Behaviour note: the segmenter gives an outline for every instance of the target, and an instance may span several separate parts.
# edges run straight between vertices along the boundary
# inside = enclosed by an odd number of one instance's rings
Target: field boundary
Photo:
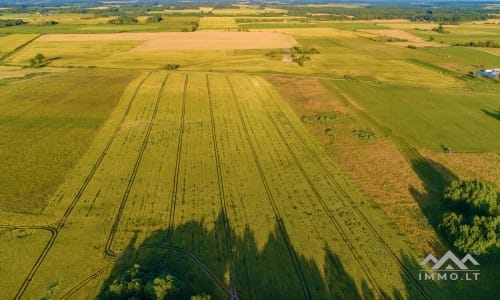
[[[21,50],[27,46],[32,42],[39,38],[39,37],[43,35],[40,34],[22,44],[11,51],[5,54],[1,57],[0,58],[0,63],[4,61],[3,60],[11,56],[17,52]]]

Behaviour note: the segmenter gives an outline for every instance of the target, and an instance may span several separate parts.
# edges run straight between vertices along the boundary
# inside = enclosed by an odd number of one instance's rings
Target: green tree
[[[498,238],[500,234],[500,217],[496,216],[474,216],[471,221],[468,222],[466,218],[453,212],[445,214],[442,223],[439,225],[439,229],[445,233],[456,248],[465,253],[478,251],[482,253],[497,252],[499,248],[499,243]]]
[[[43,54],[39,53],[38,53],[31,59],[30,60],[30,67],[35,68],[39,68],[43,66],[45,60],[45,56]]]
[[[148,298],[151,299],[163,300],[172,299],[184,299],[186,298],[183,292],[184,288],[183,284],[175,277],[169,274],[167,276],[155,278],[153,281],[148,282],[145,287],[145,292]]]
[[[498,195],[494,188],[488,184],[478,180],[467,181],[463,180],[451,182],[450,186],[445,189],[444,194],[444,198],[451,204],[453,208],[457,208],[464,213],[469,215],[473,214],[490,215],[498,215]]]

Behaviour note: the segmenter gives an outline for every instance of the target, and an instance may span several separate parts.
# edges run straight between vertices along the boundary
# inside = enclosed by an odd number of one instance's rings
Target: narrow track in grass
[[[301,161],[299,160],[294,151],[283,135],[280,129],[276,123],[269,110],[266,110],[266,115],[271,122],[281,141],[286,147],[288,152],[292,157],[294,163],[299,170],[302,176],[306,181],[310,189],[313,193],[331,222],[335,227],[341,236],[343,242],[348,246],[349,250],[353,253],[355,260],[358,264],[375,291],[379,298],[383,298],[382,294],[373,276],[366,265],[363,263],[363,259],[356,247],[351,243],[345,231],[328,208],[325,201],[311,179],[306,172]],[[261,102],[264,103],[263,95],[256,93]],[[349,295],[348,291],[343,291],[347,298]],[[250,84],[256,88],[251,81]]]
[[[182,105],[178,141],[177,145],[176,162],[174,173],[174,177],[172,189],[171,200],[169,215],[169,220],[167,230],[167,240],[171,240],[174,230],[175,212],[177,201],[178,184],[179,176],[180,164],[181,160],[183,139],[184,132],[185,114],[185,107],[187,91],[188,79],[188,74],[185,78],[184,89],[182,99]]]
[[[119,254],[112,249],[112,245],[122,217],[123,213],[125,207],[127,202],[139,168],[144,154],[149,142],[149,138],[158,113],[160,101],[162,97],[164,88],[167,80],[169,76],[167,74],[161,84],[157,97],[152,115],[147,127],[145,136],[144,136],[139,153],[133,168],[131,176],[129,178],[127,186],[121,200],[120,205],[109,235],[106,242],[105,249],[105,253],[110,256],[115,257]]]
[[[306,282],[306,278],[301,267],[296,253],[293,248],[281,216],[270,188],[264,173],[263,168],[257,154],[254,143],[251,140],[250,133],[245,121],[232,84],[226,76],[226,79],[230,88],[240,121],[242,125],[246,140],[250,148],[255,165],[257,169],[266,192],[267,197],[272,207],[277,223],[279,229],[283,238],[288,251],[291,258],[300,283],[304,299],[312,299],[310,290]]]
[[[237,292],[235,281],[235,268],[233,252],[233,240],[231,235],[231,231],[227,214],[227,205],[225,196],[223,179],[220,160],[219,151],[217,143],[216,126],[214,118],[213,107],[213,101],[209,82],[208,75],[206,75],[206,82],[208,94],[209,107],[212,138],[214,155],[215,155],[219,193],[222,211],[222,215],[225,234],[225,245],[230,267],[230,282],[231,300],[238,300],[239,298]]]
[[[20,299],[26,290],[40,266],[43,262],[53,246],[61,230],[64,226],[68,217],[70,216],[97,170],[101,164],[103,160],[120,131],[123,124],[131,109],[131,107],[139,91],[143,84],[149,77],[152,73],[150,71],[138,85],[134,92],[134,93],[129,102],[126,110],[118,125],[113,133],[108,139],[107,143],[82,184],[69,206],[66,210],[64,215],[55,228],[55,232],[50,239],[42,251],[34,265],[28,274],[13,299]]]
[[[364,214],[363,214],[361,210],[345,200],[350,198],[350,196],[345,190],[337,181],[334,174],[316,156],[313,155],[313,160],[318,167],[323,170],[333,184],[340,193],[342,202],[349,208],[356,212],[357,215],[361,217],[364,222],[369,228],[372,234],[383,247],[393,258],[396,261],[408,280],[415,286],[423,299],[432,299],[431,295],[427,292],[421,284],[415,277],[412,272],[408,268],[395,253]],[[300,140],[303,147],[307,153],[314,153],[314,150],[307,144],[305,140],[301,138],[297,128],[293,124],[279,106],[274,97],[270,97],[282,116],[287,121],[298,140]],[[282,132],[280,131],[272,117],[267,111],[268,116],[282,139],[284,139]],[[318,197],[326,213],[333,218],[322,198]],[[296,161],[299,166],[300,164],[290,146],[286,143],[289,151]],[[303,167],[301,166],[301,172],[303,172]],[[304,177],[308,177],[305,173]],[[327,155],[327,159],[330,160],[330,159]],[[310,179],[307,179],[310,183]]]
[[[114,261],[108,264],[83,280],[73,287],[60,298],[63,299],[74,299],[76,293],[91,281],[99,276],[114,266],[121,261],[134,255],[144,252],[148,250],[163,249],[174,252],[174,254],[183,255],[187,257],[195,264],[206,274],[210,277],[210,278],[217,286],[224,293],[228,296],[232,298],[233,293],[225,285],[217,276],[217,275],[204,264],[202,262],[197,256],[189,251],[182,248],[166,244],[162,245],[156,246],[144,246],[139,248],[135,250],[129,251],[123,254]]]

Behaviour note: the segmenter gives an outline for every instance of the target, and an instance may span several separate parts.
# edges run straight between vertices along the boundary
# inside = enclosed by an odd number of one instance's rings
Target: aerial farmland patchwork
[[[499,240],[500,92],[498,79],[479,75],[477,71],[499,68],[500,27],[498,6],[473,4],[465,12],[457,13],[453,4],[440,3],[436,8],[411,4],[313,4],[193,3],[138,3],[90,2],[80,5],[56,1],[49,7],[35,3],[22,5],[0,1],[0,236],[0,298],[11,299],[447,299],[494,298],[498,293]]]

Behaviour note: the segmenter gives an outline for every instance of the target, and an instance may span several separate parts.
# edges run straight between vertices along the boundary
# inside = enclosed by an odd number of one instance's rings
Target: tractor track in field
[[[46,245],[40,254],[34,265],[26,277],[21,286],[16,293],[13,299],[20,299],[31,282],[38,269],[45,259],[53,246],[61,230],[64,226],[68,217],[70,216],[97,170],[118,134],[124,122],[130,111],[132,105],[139,91],[143,84],[151,74],[150,71],[146,77],[140,82],[135,90],[133,95],[129,102],[126,110],[123,116],[115,130],[108,140],[103,150],[94,164],[69,206],[66,210],[64,215],[54,228],[55,231]]]
[[[334,174],[315,156],[313,156],[315,164],[321,169],[323,170],[333,184],[340,193],[342,202],[360,216],[365,223],[370,229],[374,236],[398,264],[403,271],[407,279],[412,282],[424,299],[432,299],[431,295],[424,289],[420,283],[412,274],[410,270],[406,267],[398,256],[393,252],[391,248],[380,235],[376,229],[366,216],[362,213],[360,209],[347,203],[345,199],[350,199],[349,195],[341,185],[337,181]],[[279,110],[284,119],[286,119],[290,125],[292,131],[303,146],[307,153],[314,153],[313,149],[306,143],[304,139],[301,139],[298,130],[283,112],[273,97],[270,97],[275,105]],[[280,135],[283,139],[283,135],[275,123],[271,116],[269,116]],[[288,149],[295,159],[297,159],[288,144],[286,142]],[[324,206],[325,212],[330,215],[326,206]],[[326,205],[321,199],[322,205]],[[327,156],[329,161],[331,159]]]
[[[112,262],[100,269],[83,280],[73,287],[62,296],[61,299],[74,299],[74,295],[82,288],[91,281],[96,278],[102,274],[106,271],[113,267],[122,260],[126,259],[134,255],[150,250],[160,249],[164,249],[172,252],[177,255],[183,255],[187,257],[195,264],[206,274],[207,274],[214,283],[226,294],[230,297],[232,296],[232,291],[228,290],[224,283],[220,280],[216,274],[209,268],[194,254],[187,250],[180,247],[164,244],[165,245],[153,246],[144,246],[134,250],[123,253],[122,255]]]
[[[230,282],[231,300],[239,300],[235,283],[234,277],[236,273],[235,270],[234,258],[232,248],[233,250],[233,242],[227,214],[227,208],[222,173],[219,152],[217,143],[217,139],[214,115],[213,110],[213,103],[210,86],[209,82],[208,75],[206,75],[206,80],[208,95],[210,117],[211,129],[213,144],[213,148],[216,162],[217,176],[220,200],[221,204],[225,235],[226,236],[225,241],[226,253],[227,253],[230,266]]]
[[[261,164],[256,152],[254,143],[251,140],[249,130],[244,120],[242,111],[239,104],[232,84],[226,76],[226,79],[231,90],[233,100],[234,100],[238,115],[244,131],[247,142],[250,148],[255,165],[257,168],[268,199],[272,207],[277,223],[279,229],[283,238],[288,251],[291,258],[300,283],[304,299],[312,299],[311,293],[305,279],[306,279],[299,262],[297,255],[294,250],[277,206],[268,183]]]
[[[44,230],[49,231],[52,235],[56,235],[57,233],[57,227],[51,226],[21,226],[4,224],[0,224],[0,228],[14,230]]]
[[[181,115],[178,140],[177,146],[176,159],[176,163],[174,173],[174,177],[172,189],[171,200],[169,215],[169,219],[167,232],[166,236],[167,240],[171,240],[174,230],[175,212],[177,201],[178,184],[179,176],[180,164],[181,160],[183,139],[184,134],[185,112],[185,107],[187,91],[188,79],[188,75],[186,75],[184,85],[184,89],[182,99],[182,104]]]
[[[285,138],[283,134],[268,110],[266,110],[266,115],[271,122],[281,141],[286,147],[288,152],[292,157],[293,161],[299,170],[302,176],[307,182],[309,187],[319,201],[321,206],[328,217],[339,233],[343,241],[353,253],[355,260],[359,265],[361,269],[375,290],[379,298],[383,298],[382,294],[373,276],[366,265],[364,264],[361,256],[354,245],[350,241],[345,231],[328,208],[325,201],[313,183],[311,179],[307,174],[302,164]],[[260,94],[256,94],[263,104],[264,100]],[[255,87],[255,85],[251,82],[249,83]],[[348,294],[345,295],[347,298]]]
[[[144,154],[148,144],[150,135],[155,122],[164,88],[169,75],[167,74],[163,80],[158,93],[154,108],[153,113],[147,127],[145,136],[144,136],[139,153],[133,168],[131,176],[129,178],[127,186],[121,200],[120,205],[109,235],[107,239],[105,247],[105,251],[106,255],[114,257],[118,256],[117,252],[113,251],[112,246],[117,231],[127,202],[139,168]]]

